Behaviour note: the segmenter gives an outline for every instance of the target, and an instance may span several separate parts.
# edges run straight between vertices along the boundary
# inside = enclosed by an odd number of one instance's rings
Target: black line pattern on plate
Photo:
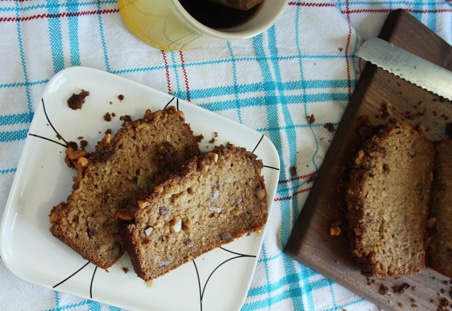
[[[278,167],[270,166],[264,164],[263,167],[278,171],[280,170]]]
[[[252,152],[254,155],[257,148],[258,148],[262,141],[264,137],[263,133],[260,138],[256,144],[253,150],[252,151]],[[277,167],[266,165],[264,163],[263,167],[271,169],[278,171],[279,171],[279,168]]]
[[[203,299],[208,285],[212,277],[222,266],[231,261],[242,258],[256,258],[256,255],[243,254],[228,249],[224,247],[218,247],[223,251],[230,254],[231,256],[220,263],[210,272],[204,284],[202,285],[199,271],[196,263],[196,259],[192,260],[194,266],[198,284],[199,296],[199,305],[200,311],[203,311]],[[49,117],[44,100],[42,97],[41,101],[44,114],[47,121],[55,133],[58,139],[64,140],[64,144],[54,139],[50,138],[34,133],[29,133],[29,135],[34,137],[54,143],[64,148],[68,148],[68,141],[64,139],[55,127]],[[88,267],[91,262],[88,261],[79,268],[56,284],[52,286],[53,290],[70,280],[75,276]],[[98,267],[94,265],[94,269],[89,282],[89,295],[90,299],[93,299],[94,279],[95,281],[96,274]],[[179,112],[179,100],[177,97],[173,97],[166,104],[163,109],[168,108],[172,103],[176,108]],[[252,151],[253,154],[259,146],[263,142],[264,134],[258,140]],[[264,165],[264,167],[276,170],[280,169],[272,166]],[[81,256],[80,259],[84,259]]]
[[[91,279],[90,286],[90,296],[91,300],[93,296],[93,289],[94,279],[98,268],[99,267],[95,266]]]
[[[170,106],[173,101],[176,100],[176,104],[175,106],[177,111],[179,111],[179,98],[175,97],[172,97],[170,101],[169,99],[169,102],[162,108],[164,109]]]
[[[252,152],[254,154],[256,150],[261,143],[264,137],[263,133],[253,149]]]
[[[233,260],[243,258],[256,258],[256,255],[253,255],[243,254],[229,250],[223,247],[218,247],[222,250],[235,256],[229,258],[223,261],[214,268],[210,273],[205,282],[203,286],[201,284],[201,279],[200,277],[198,268],[196,264],[196,259],[191,261],[193,264],[195,269],[197,280],[200,299],[200,306],[198,310],[203,311],[203,300],[205,292],[207,288],[207,286],[211,278],[217,270],[225,264]]]
[[[90,261],[89,261],[84,264],[84,265],[74,272],[64,279],[58,283],[52,286],[53,290],[67,281],[69,280],[80,272],[90,264]],[[93,297],[93,288],[94,280],[98,267],[96,266],[94,266],[94,270],[91,279],[89,289],[89,296],[91,300]]]
[[[55,288],[59,286],[64,283],[70,279],[85,268],[90,263],[89,261],[87,262],[81,267],[73,273],[71,274],[67,277],[58,283],[52,286],[52,288]]]
[[[57,138],[59,138],[63,140],[65,144],[63,144],[60,142],[53,139],[42,136],[37,134],[31,133],[29,133],[29,136],[33,136],[38,138],[52,142],[66,148],[68,145],[68,143],[64,138],[56,129],[48,116],[44,100],[45,99],[41,98],[41,101],[43,109],[44,114],[46,119],[53,130],[57,136]]]

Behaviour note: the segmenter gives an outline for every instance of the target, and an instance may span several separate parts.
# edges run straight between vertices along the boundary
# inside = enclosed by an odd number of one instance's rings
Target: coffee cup
[[[142,41],[151,46],[163,50],[180,50],[197,48],[207,43],[220,40],[234,40],[250,38],[259,34],[271,27],[282,13],[287,5],[287,0],[266,0],[249,10],[238,10],[219,5],[207,0],[118,0],[118,5],[123,21],[131,32]]]

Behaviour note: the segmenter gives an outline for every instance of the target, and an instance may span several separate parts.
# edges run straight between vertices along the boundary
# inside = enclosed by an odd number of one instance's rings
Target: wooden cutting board
[[[452,136],[452,103],[413,85],[368,63],[365,67],[317,176],[286,247],[286,253],[297,260],[387,310],[437,310],[440,305],[452,300],[452,280],[427,268],[420,274],[396,278],[381,279],[363,276],[350,254],[345,235],[335,236],[330,235],[330,227],[344,206],[344,186],[348,177],[348,164],[355,154],[363,139],[369,135],[363,125],[380,126],[395,118],[405,122],[416,128],[423,128],[425,136],[433,141]],[[390,13],[380,33],[379,37],[443,67],[452,70],[452,48],[447,43],[405,11],[399,10]],[[445,309],[452,310],[452,306]]]

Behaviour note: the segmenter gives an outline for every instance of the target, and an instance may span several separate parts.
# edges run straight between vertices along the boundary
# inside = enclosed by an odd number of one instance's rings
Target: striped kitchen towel
[[[327,0],[289,1],[284,13],[275,25],[259,36],[247,40],[213,43],[196,50],[184,51],[161,51],[145,45],[131,34],[122,22],[115,0],[58,1],[3,0],[0,4],[0,211],[4,209],[31,121],[45,85],[53,75],[65,68],[73,66],[94,67],[136,81],[181,98],[257,130],[272,140],[279,152],[281,168],[279,183],[271,217],[254,278],[242,309],[246,311],[257,310],[380,310],[376,306],[309,268],[291,259],[282,252],[312,184],[311,180],[321,165],[334,134],[323,127],[328,123],[338,124],[359,77],[361,69],[354,53],[363,40],[377,35],[388,13],[392,10],[402,7],[448,42],[452,43],[452,2],[444,0],[379,0],[373,1]],[[0,261],[0,310],[119,310],[119,308],[32,285],[16,277]],[[314,123],[307,120],[309,115],[315,115]]]

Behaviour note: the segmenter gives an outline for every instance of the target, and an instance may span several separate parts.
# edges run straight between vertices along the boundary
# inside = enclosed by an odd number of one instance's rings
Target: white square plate
[[[215,145],[230,142],[254,152],[264,163],[263,171],[268,194],[268,207],[272,206],[279,176],[279,156],[273,144],[262,134],[190,103],[129,80],[98,70],[81,67],[71,67],[60,72],[51,79],[46,87],[32,122],[7,203],[1,226],[1,258],[13,273],[24,280],[49,288],[120,307],[136,310],[238,310],[243,304],[256,266],[265,232],[244,237],[214,250],[147,284],[134,273],[129,257],[125,255],[107,271],[98,269],[67,246],[51,235],[48,216],[52,207],[65,200],[71,191],[74,170],[68,168],[64,162],[65,150],[64,142],[58,135],[68,141],[78,141],[82,138],[89,142],[87,150],[92,151],[107,129],[117,130],[121,125],[120,116],[129,115],[134,119],[142,117],[146,108],[157,110],[173,104],[183,112],[195,135],[203,134],[204,139],[199,145],[204,152],[214,146],[208,141],[217,135]],[[73,110],[68,107],[67,100],[73,93],[78,93],[83,89],[91,92],[81,110]],[[107,112],[114,116],[109,123],[103,119]]]

